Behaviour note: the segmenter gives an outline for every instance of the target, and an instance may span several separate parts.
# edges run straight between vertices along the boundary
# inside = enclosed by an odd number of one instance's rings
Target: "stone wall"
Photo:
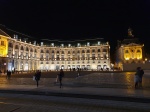
[[[146,62],[148,63],[142,64],[144,63],[129,63],[123,64],[123,71],[136,71],[137,66],[138,67],[141,67],[145,70],[149,70],[150,72],[150,63]]]

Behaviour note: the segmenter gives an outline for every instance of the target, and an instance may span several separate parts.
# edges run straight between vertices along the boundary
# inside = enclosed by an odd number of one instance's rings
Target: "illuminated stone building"
[[[128,32],[128,37],[122,41],[118,41],[117,51],[116,58],[116,65],[119,69],[124,70],[126,64],[127,65],[131,68],[130,66],[132,62],[132,65],[135,64],[143,63],[144,59],[144,54],[143,56],[144,49],[143,51],[144,44],[140,43],[138,38],[135,38],[133,34],[132,35],[132,31],[129,27]]]
[[[77,68],[89,70],[106,70],[110,69],[110,46],[108,42],[104,42],[103,38],[90,39],[80,40],[71,41],[51,40],[43,39],[41,43],[36,41],[31,37],[15,31],[9,29],[5,27],[4,26],[0,32],[0,58],[1,70],[12,70],[21,71],[38,70],[36,69],[43,70],[58,70],[62,68],[62,69],[69,70],[74,68],[76,69]]]

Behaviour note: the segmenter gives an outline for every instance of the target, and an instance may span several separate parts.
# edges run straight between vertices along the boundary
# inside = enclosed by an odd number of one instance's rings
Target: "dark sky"
[[[112,46],[115,46],[115,42],[117,42],[117,40],[121,40],[127,36],[127,30],[130,26],[133,30],[135,37],[139,38],[148,46],[150,39],[150,1],[148,0],[90,0],[34,0],[0,0],[0,24],[6,25],[8,27],[12,29],[31,36],[38,38],[61,39],[67,40],[70,39],[91,38],[95,37],[99,37],[103,38],[107,41],[109,41]]]

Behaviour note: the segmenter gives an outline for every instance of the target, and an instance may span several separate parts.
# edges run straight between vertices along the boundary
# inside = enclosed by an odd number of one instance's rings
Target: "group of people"
[[[137,71],[136,71],[134,80],[135,82],[135,88],[142,87],[142,78],[144,74],[144,72],[142,68],[141,67],[137,67]]]
[[[59,74],[57,74],[56,82],[60,81],[59,82],[60,86],[61,89],[62,85],[62,79],[64,76],[64,74],[63,69],[61,69]],[[38,70],[37,71],[33,77],[33,80],[37,81],[36,82],[38,88],[40,77],[41,79],[41,72],[42,71]]]

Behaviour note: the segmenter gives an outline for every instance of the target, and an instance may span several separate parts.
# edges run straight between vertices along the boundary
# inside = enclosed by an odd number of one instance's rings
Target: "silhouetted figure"
[[[60,84],[60,89],[62,86],[62,79],[64,76],[64,74],[63,69],[61,69],[59,74],[58,75],[59,82]]]
[[[140,67],[137,67],[137,70],[135,74],[134,80],[135,84],[135,88],[139,87],[138,86],[139,80],[140,71]]]
[[[144,73],[143,69],[140,67],[140,71],[139,78],[139,87],[142,87],[142,80]]]
[[[10,79],[11,75],[11,71],[8,71],[7,69],[7,74],[6,78],[9,79]]]
[[[38,88],[39,83],[38,83],[40,79],[41,75],[41,71],[38,70],[35,74],[35,78],[37,85]]]

